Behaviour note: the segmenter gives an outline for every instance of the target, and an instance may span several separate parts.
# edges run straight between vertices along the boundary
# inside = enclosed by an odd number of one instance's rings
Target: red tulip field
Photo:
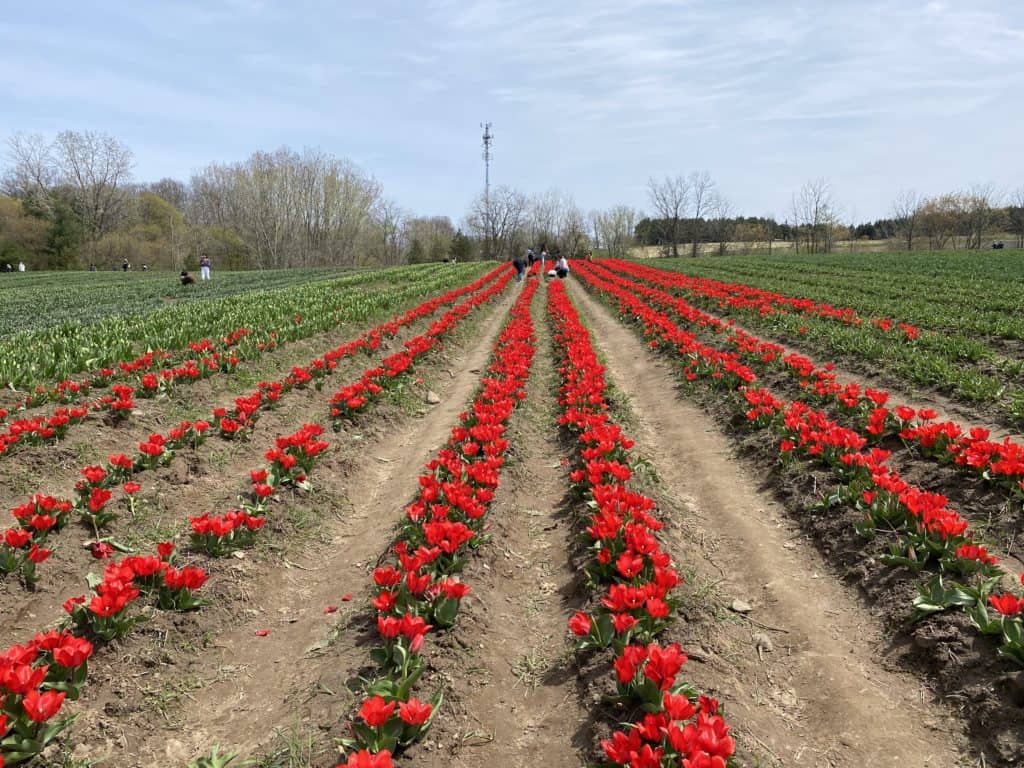
[[[10,513],[0,532],[0,766],[75,768],[239,768],[621,766],[636,768],[1024,766],[1024,484],[1024,363],[1016,330],[1022,309],[1002,274],[979,271],[955,291],[913,260],[847,267],[836,265],[780,259],[574,260],[564,281],[485,262],[315,275],[271,291],[243,292],[88,322],[66,346],[45,325],[0,344],[0,501]]]

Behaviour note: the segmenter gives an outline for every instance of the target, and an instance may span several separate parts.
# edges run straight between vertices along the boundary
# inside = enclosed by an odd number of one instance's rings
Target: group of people
[[[10,273],[15,271],[14,267],[9,263],[4,263],[2,266],[2,271],[6,273]],[[26,271],[26,267],[23,261],[18,263],[17,271],[22,273]]]
[[[525,257],[517,254],[513,258],[512,262],[516,272],[516,280],[521,282],[525,273],[536,263],[540,263],[539,272],[545,277],[555,277],[562,279],[568,276],[570,269],[567,259],[559,254],[552,269],[547,270],[547,263],[552,260],[545,245],[542,243],[539,254],[535,253],[532,247],[527,249]]]

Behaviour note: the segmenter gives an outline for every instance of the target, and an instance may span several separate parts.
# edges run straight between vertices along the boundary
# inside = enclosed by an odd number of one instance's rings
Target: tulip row
[[[787,405],[768,391],[754,385],[757,377],[732,353],[721,352],[701,343],[694,335],[678,329],[667,315],[653,309],[638,297],[639,285],[629,282],[605,280],[586,264],[576,270],[586,284],[612,299],[622,315],[638,318],[644,325],[646,335],[654,337],[650,345],[678,355],[686,361],[683,372],[687,382],[705,381],[727,394],[725,400],[746,414],[747,422],[756,428],[773,428],[782,438],[778,448],[784,462],[798,455],[832,469],[842,485],[829,499],[829,504],[849,503],[864,514],[864,522],[857,527],[860,534],[873,537],[880,528],[898,533],[899,538],[882,561],[920,571],[929,561],[937,564],[940,574],[920,587],[914,606],[917,618],[955,607],[966,609],[973,623],[984,634],[1002,634],[1001,654],[1024,664],[1024,635],[1020,618],[1024,602],[1011,594],[992,594],[1005,575],[985,548],[974,541],[967,521],[948,507],[948,498],[911,485],[887,464],[891,452],[876,448],[865,450],[867,438],[830,420],[827,415],[795,400]],[[943,574],[965,578],[965,584],[945,580]],[[987,607],[994,607],[1000,618],[990,619]]]
[[[130,389],[141,388],[155,394],[161,382],[179,379],[193,379],[203,377],[214,371],[227,369],[237,364],[238,359],[231,350],[251,332],[248,328],[239,328],[214,342],[208,339],[189,342],[187,348],[176,353],[163,350],[153,350],[129,360],[119,362],[116,367],[99,369],[93,376],[78,380],[63,380],[50,387],[40,385],[12,407],[0,409],[0,423],[19,412],[39,407],[48,403],[56,403],[67,406],[80,403],[96,390],[117,384],[134,384]],[[260,351],[276,348],[277,331],[269,331],[267,343],[260,344]]]
[[[448,333],[477,306],[491,300],[507,286],[512,277],[512,272],[498,269],[502,276],[495,283],[461,304],[454,307],[431,325],[427,332],[406,342],[404,350],[384,358],[378,366],[366,370],[358,381],[341,388],[332,396],[330,413],[333,419],[349,418],[412,370],[414,361],[435,347],[440,337]]]
[[[950,392],[967,402],[997,402],[1009,399],[1007,416],[1020,419],[1024,413],[1024,399],[1018,387],[1008,386],[1005,380],[988,372],[993,367],[1018,377],[1023,365],[1019,359],[1003,357],[976,340],[957,334],[921,332],[916,326],[892,323],[888,318],[861,325],[818,321],[816,316],[781,314],[756,302],[722,296],[723,286],[727,285],[743,291],[755,290],[742,285],[722,284],[651,267],[613,260],[603,262],[673,292],[683,292],[695,302],[727,315],[739,313],[755,326],[769,327],[804,342],[809,341],[874,363],[902,379]],[[985,362],[985,370],[965,362]]]
[[[56,719],[66,700],[75,700],[80,696],[88,675],[88,659],[92,656],[95,642],[107,642],[123,635],[144,618],[129,613],[129,607],[143,596],[150,597],[159,608],[167,610],[192,610],[200,604],[193,593],[206,582],[206,572],[194,566],[173,567],[174,545],[162,542],[156,555],[128,557],[107,566],[90,599],[83,595],[70,599],[63,604],[69,619],[58,629],[36,634],[28,643],[13,645],[0,654],[0,768],[30,761],[71,724],[74,716]]]
[[[688,276],[682,273],[665,271],[615,259],[610,259],[602,262],[616,269],[635,268],[635,274],[657,280],[663,285],[669,285],[714,301],[722,308],[735,308],[753,312],[763,317],[779,314],[793,313],[836,321],[845,325],[862,326],[866,320],[851,307],[839,307],[805,298],[790,297],[782,294],[737,283],[728,283],[708,278]],[[916,326],[886,318],[873,318],[868,321],[870,326],[887,333],[897,330],[909,341],[918,339],[921,332]]]
[[[118,420],[129,418],[135,406],[133,397],[150,398],[167,393],[178,383],[192,383],[219,373],[233,373],[241,358],[252,359],[285,343],[297,340],[323,330],[322,324],[311,324],[297,314],[276,330],[261,329],[259,336],[265,341],[255,341],[240,350],[236,346],[252,334],[249,328],[241,328],[220,338],[216,344],[208,339],[189,342],[186,352],[175,354],[161,350],[148,352],[130,361],[122,362],[115,368],[103,368],[93,377],[79,381],[63,381],[49,389],[40,386],[13,409],[0,409],[0,423],[11,413],[39,406],[51,401],[63,404],[51,413],[13,420],[5,431],[0,432],[0,456],[8,455],[18,446],[53,443],[65,437],[69,429],[85,420],[91,413],[109,412]],[[425,287],[435,286],[436,280],[421,279],[387,301],[404,300],[406,295],[420,295]],[[96,389],[111,386],[112,395],[104,395],[88,403],[75,404]],[[339,315],[331,315],[336,325],[344,319]]]
[[[252,491],[250,500],[243,502],[240,510],[231,510],[220,516],[203,515],[191,518],[193,545],[206,553],[219,556],[251,544],[255,534],[264,524],[265,501],[281,483],[307,489],[307,476],[316,457],[327,446],[326,442],[314,439],[323,434],[323,427],[307,424],[295,435],[276,439],[276,445],[265,454],[271,465],[268,469],[251,470]],[[400,328],[469,292],[479,291],[446,312],[423,333],[405,342],[406,352],[384,358],[381,365],[364,371],[356,383],[372,381],[384,372],[394,372],[381,381],[396,382],[399,375],[410,372],[415,362],[438,344],[440,338],[450,333],[476,308],[497,296],[508,284],[512,274],[504,267],[499,267],[478,281],[427,302],[393,321],[387,331],[393,335]],[[304,383],[312,378],[296,372],[314,370],[323,372],[333,370],[341,353],[339,349],[320,358],[325,365],[293,370],[286,381],[293,387],[297,381]],[[359,348],[378,348],[382,334],[372,332],[363,338],[344,346],[344,354],[353,354]],[[346,409],[348,417],[369,407],[371,400],[366,398],[357,406]],[[253,418],[242,415],[239,424],[252,424]],[[278,392],[265,386],[258,394]],[[402,360],[401,368],[392,361],[397,358]],[[350,390],[356,384],[349,384],[340,391]],[[222,414],[222,429],[227,417]]]
[[[480,292],[453,309],[453,318],[462,319],[472,307],[496,295],[495,286],[506,286],[511,272],[502,265],[470,284],[433,298],[314,360],[306,367],[296,367],[280,382],[261,382],[251,395],[236,398],[234,410],[214,409],[221,436],[228,437],[252,430],[261,410],[279,402],[281,395],[314,379],[313,370],[321,377],[334,370],[340,358],[356,354],[360,350],[371,352],[379,347],[382,338],[395,335],[402,328],[469,293]],[[183,422],[164,435],[153,434],[139,445],[139,455],[134,459],[122,454],[110,455],[107,467],[85,467],[80,471],[84,478],[76,487],[79,497],[76,505],[99,538],[99,529],[111,523],[113,514],[107,503],[111,497],[111,488],[136,473],[170,463],[178,449],[186,445],[197,447],[202,442],[210,425],[202,420],[194,422]],[[41,494],[33,494],[27,504],[12,510],[20,529],[31,532],[28,537],[16,529],[9,529],[0,543],[0,573],[20,572],[27,585],[37,581],[37,565],[52,553],[38,546],[50,531],[63,527],[64,519],[49,520],[33,513]],[[456,319],[451,319],[431,336],[431,340],[452,328]]]
[[[105,643],[124,635],[145,617],[129,610],[140,597],[150,595],[161,610],[192,610],[202,605],[193,593],[207,581],[206,572],[192,565],[177,570],[170,564],[175,552],[172,543],[159,544],[157,556],[132,556],[107,566],[101,579],[94,585],[92,597],[78,596],[64,602],[70,623],[58,633],[43,634],[25,646],[15,646],[0,657],[0,695],[4,714],[0,718],[0,768],[31,759],[69,725],[70,719],[52,722],[70,691],[76,699],[86,679],[85,659],[92,653],[92,645],[85,637]],[[275,438],[274,447],[265,453],[270,466],[250,472],[252,491],[240,510],[224,516],[251,533],[263,526],[268,499],[282,484],[309,489],[309,475],[316,461],[329,444],[321,439],[323,427],[308,423],[291,435]],[[82,472],[84,479],[75,487],[80,501],[94,514],[101,514],[110,495],[109,486],[131,474],[135,464],[124,456],[112,458],[110,470],[91,466]],[[194,548],[218,555],[225,551],[223,531],[217,528],[224,520],[206,515],[190,519]],[[47,531],[69,516],[74,505],[47,497],[34,497],[32,514],[22,514],[40,525],[42,516],[54,521],[45,527]],[[48,656],[39,652],[43,641],[53,647],[75,645],[79,661],[72,666],[46,665]],[[415,310],[395,320],[396,326],[410,321]],[[127,494],[139,491],[137,483],[124,483]],[[160,435],[150,437],[150,443],[163,449]],[[435,299],[426,303],[435,307],[448,302]],[[455,321],[444,324],[444,333],[454,328]],[[475,284],[457,292],[459,296],[479,285]],[[458,312],[457,319],[463,319],[468,312]],[[458,590],[449,587],[448,592],[458,596]],[[6,685],[9,676],[15,683]]]
[[[604,374],[589,335],[560,282],[548,289],[548,311],[554,330],[553,343],[561,358],[560,423],[575,438],[579,466],[570,473],[570,481],[592,512],[583,535],[588,550],[587,581],[604,590],[591,614],[579,612],[568,622],[579,650],[612,647],[619,702],[643,711],[644,715],[600,744],[612,764],[644,767],[725,768],[736,747],[716,700],[700,695],[678,676],[687,658],[678,644],[658,645],[657,638],[669,625],[678,606],[671,593],[682,581],[657,536],[664,524],[653,515],[655,501],[629,488],[632,443],[609,416]]]
[[[879,388],[862,387],[856,382],[838,382],[833,362],[818,366],[809,357],[794,352],[788,353],[778,344],[763,341],[754,335],[691,306],[684,300],[643,284],[629,281],[629,290],[637,290],[655,307],[671,311],[692,324],[720,332],[728,332],[728,340],[751,365],[770,364],[788,372],[796,378],[809,399],[832,405],[867,432],[871,442],[877,442],[888,436],[897,436],[906,444],[915,446],[921,455],[951,464],[971,475],[1001,486],[1018,498],[1024,497],[1024,444],[1005,438],[1001,441],[990,440],[990,430],[982,427],[965,427],[952,421],[936,421],[938,414],[932,409],[915,409],[907,405],[888,405],[891,394]],[[621,274],[633,275],[634,270],[631,266],[618,271],[596,269],[597,273],[614,282],[621,279]]]
[[[93,642],[109,642],[125,636],[138,624],[146,620],[144,614],[131,609],[145,596],[160,610],[194,610],[203,604],[195,594],[207,581],[207,572],[196,565],[174,568],[175,546],[168,542],[157,545],[157,555],[129,556],[105,566],[101,579],[92,586],[92,596],[83,595],[66,600],[64,607],[70,622],[59,630],[41,634],[25,646],[13,645],[0,658],[0,696],[4,696],[4,713],[10,720],[0,719],[0,767],[26,761],[45,750],[45,745],[71,724],[73,717],[51,723],[66,697],[77,699],[87,679],[86,659],[92,654]],[[253,483],[251,499],[237,515],[245,520],[247,530],[257,530],[265,523],[266,501],[275,489],[287,484],[309,489],[308,475],[329,444],[320,438],[325,428],[308,423],[292,434],[274,439],[274,446],[265,454],[270,466],[249,472]],[[91,467],[79,487],[79,497],[94,499],[112,476],[99,467]],[[195,549],[207,550],[201,530],[205,521],[208,527],[217,519],[206,516],[190,519]],[[68,513],[71,508],[45,499],[39,503],[59,516]]]
[[[418,479],[419,491],[416,500],[406,508],[407,518],[391,550],[390,562],[377,568],[372,575],[377,593],[370,602],[376,611],[380,645],[371,650],[371,658],[380,671],[378,677],[366,686],[364,700],[350,724],[351,736],[342,740],[342,746],[349,751],[346,768],[391,768],[393,753],[420,738],[436,715],[441,696],[428,703],[413,697],[413,688],[425,668],[423,653],[426,634],[434,629],[453,626],[462,600],[470,586],[452,577],[463,568],[468,551],[483,542],[484,518],[496,491],[509,442],[502,435],[516,405],[523,399],[536,344],[530,306],[538,284],[531,280],[522,290],[494,347],[493,356],[474,402],[461,416],[448,441]]]

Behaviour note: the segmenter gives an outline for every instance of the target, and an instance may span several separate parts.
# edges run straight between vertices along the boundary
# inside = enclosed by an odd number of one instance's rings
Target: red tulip
[[[392,715],[396,706],[396,702],[386,703],[382,697],[378,696],[373,696],[363,702],[359,715],[367,725],[374,728],[383,726]]]
[[[405,723],[415,726],[423,725],[429,719],[432,712],[432,704],[421,702],[414,698],[410,698],[408,701],[399,704],[399,713],[400,717]]]
[[[34,722],[40,723],[45,722],[58,713],[67,695],[63,692],[47,691],[41,694],[36,688],[26,694],[22,701],[22,705],[28,718]]]

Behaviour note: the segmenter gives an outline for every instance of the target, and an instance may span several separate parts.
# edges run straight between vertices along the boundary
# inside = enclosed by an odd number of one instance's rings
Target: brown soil
[[[334,765],[330,736],[342,735],[337,729],[352,709],[356,676],[368,661],[364,630],[369,617],[370,571],[387,547],[423,464],[443,441],[473,393],[493,340],[515,296],[511,290],[470,322],[461,338],[474,340],[463,352],[454,343],[421,374],[443,402],[425,407],[419,390],[418,418],[411,419],[396,408],[326,436],[335,445],[314,473],[315,494],[283,497],[270,515],[279,521],[265,539],[272,549],[247,552],[244,558],[211,562],[212,579],[204,592],[214,603],[191,615],[161,619],[166,638],[147,628],[150,646],[134,653],[128,662],[131,686],[125,684],[126,670],[118,669],[89,685],[87,708],[75,730],[79,732],[117,730],[123,735],[100,744],[81,745],[78,752],[114,768],[179,765],[221,743],[249,757],[283,748],[301,751],[301,765]],[[305,416],[319,420],[323,404]],[[336,614],[324,614],[326,606],[340,606]],[[254,635],[265,628],[268,636]]]
[[[473,598],[464,608],[444,654],[435,662],[436,675],[446,683],[446,707],[424,744],[409,751],[402,764],[435,768],[451,766],[569,766],[579,764],[578,750],[591,747],[590,710],[579,697],[568,644],[567,619],[582,603],[572,559],[575,539],[564,512],[567,481],[555,418],[555,396],[559,386],[547,337],[545,297],[542,291],[534,300],[534,322],[540,338],[524,402],[510,420],[511,457],[489,514],[493,539],[468,566],[462,578],[473,585]]]
[[[248,490],[248,470],[266,465],[264,455],[275,435],[290,434],[306,422],[326,422],[329,396],[342,384],[355,379],[372,362],[400,348],[402,341],[424,331],[434,318],[426,318],[408,327],[392,340],[387,340],[372,358],[362,355],[343,359],[319,392],[313,387],[289,392],[274,409],[264,410],[248,439],[227,441],[213,435],[198,450],[184,449],[166,466],[136,475],[142,487],[134,519],[130,516],[119,492],[109,504],[121,510],[121,515],[104,534],[135,548],[151,551],[156,540],[178,538],[187,528],[187,517],[205,512],[221,512],[237,506],[236,495]],[[251,391],[257,380],[281,378],[295,365],[306,365],[313,358],[353,337],[359,331],[348,329],[325,337],[316,337],[289,345],[286,355],[282,352],[262,358],[260,367],[247,369],[244,377],[214,377],[174,393],[174,399],[143,401],[143,410],[130,426],[105,430],[85,429],[93,435],[87,459],[63,446],[37,446],[12,459],[11,469],[31,474],[34,484],[7,500],[8,506],[24,501],[29,492],[42,491],[69,498],[83,463],[103,463],[110,452],[134,453],[136,444],[152,431],[163,431],[180,419],[171,415],[188,404],[206,414],[216,404],[228,404],[238,393]],[[64,617],[61,605],[68,597],[85,592],[84,574],[101,571],[104,564],[93,559],[82,544],[93,537],[92,530],[73,520],[66,529],[47,539],[55,554],[40,567],[40,582],[33,591],[26,591],[14,577],[0,581],[0,614],[12,618],[0,626],[0,647],[23,641],[27,635]],[[35,460],[31,468],[25,462]]]
[[[974,475],[967,475],[951,464],[941,465],[934,459],[920,455],[895,438],[889,438],[880,446],[894,453],[890,463],[905,480],[924,489],[946,495],[955,509],[971,521],[979,533],[979,541],[1002,559],[1008,571],[1024,571],[1024,516],[1016,499],[1003,488],[989,483]],[[857,373],[838,367],[834,371],[840,384],[855,382],[863,388],[876,387],[891,392],[890,405],[907,404],[917,408],[933,408],[939,415],[937,421],[956,420],[967,431],[970,427],[986,423],[982,414],[934,393],[923,395],[919,392],[890,387],[887,381],[862,372]],[[862,424],[842,413],[838,408],[808,400],[797,379],[789,373],[756,361],[746,360],[758,376],[759,383],[777,395],[810,402],[839,423],[858,430],[862,430]],[[722,350],[733,350],[722,336],[705,331],[701,335],[705,342]],[[789,353],[809,354],[808,350],[787,345],[778,339],[757,334],[764,341],[780,345]],[[1008,436],[1020,442],[1021,437],[994,427],[991,439],[1000,440]],[[812,357],[819,365],[826,361]],[[735,323],[734,327],[743,329],[742,323]]]
[[[696,649],[688,668],[697,685],[721,696],[751,761],[784,766],[947,766],[971,764],[960,727],[923,682],[883,664],[889,631],[835,575],[830,563],[808,544],[778,502],[763,490],[732,454],[729,443],[709,414],[678,398],[671,370],[574,282],[569,291],[584,314],[607,361],[609,377],[636,416],[634,453],[652,461],[661,479],[663,497],[677,503],[663,508],[663,517],[671,520],[669,546],[683,568],[693,568],[686,620],[677,632],[684,649]],[[754,609],[744,616],[728,609],[735,598],[748,602]]]

